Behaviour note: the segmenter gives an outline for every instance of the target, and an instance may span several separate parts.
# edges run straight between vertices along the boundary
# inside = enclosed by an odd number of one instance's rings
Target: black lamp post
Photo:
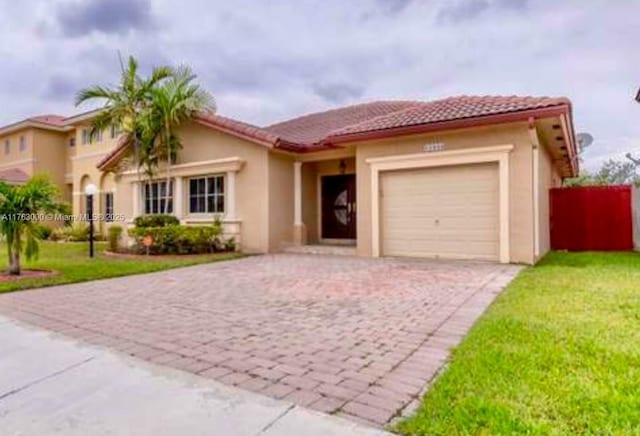
[[[97,187],[93,184],[88,184],[85,189],[85,193],[87,197],[87,212],[89,224],[89,255],[92,259],[94,256],[94,225],[93,200],[94,196],[97,192]]]

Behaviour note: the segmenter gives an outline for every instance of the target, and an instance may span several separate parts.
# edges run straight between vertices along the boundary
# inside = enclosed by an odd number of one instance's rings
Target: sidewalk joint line
[[[95,358],[95,355],[80,362],[78,362],[69,366],[28,383],[27,384],[12,390],[0,395],[0,401],[10,396],[18,393],[33,386],[49,379],[55,377],[78,367],[87,363]]]

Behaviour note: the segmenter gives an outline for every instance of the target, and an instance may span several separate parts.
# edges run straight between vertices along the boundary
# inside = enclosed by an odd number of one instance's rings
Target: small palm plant
[[[166,162],[166,185],[168,190],[170,185],[172,164],[176,162],[178,152],[182,147],[181,140],[176,131],[179,126],[193,119],[198,112],[215,112],[215,103],[212,95],[195,83],[196,76],[189,67],[183,66],[174,70],[170,78],[152,89],[151,94],[152,98],[150,107],[146,114],[143,125],[146,137],[153,138],[153,155]],[[168,213],[169,202],[165,202],[164,214]]]
[[[38,256],[39,223],[38,217],[46,213],[68,213],[68,205],[59,201],[59,189],[45,177],[38,176],[31,179],[23,186],[16,186],[0,182],[0,232],[6,241],[9,266],[8,272],[12,275],[21,275],[21,255],[23,251],[27,261]]]
[[[155,67],[148,78],[144,78],[139,75],[139,66],[137,60],[131,55],[126,66],[122,65],[120,83],[116,87],[92,86],[79,91],[75,100],[76,106],[92,101],[97,101],[103,103],[103,110],[93,119],[91,127],[91,134],[113,127],[122,132],[123,136],[121,140],[132,146],[134,154],[134,160],[140,182],[140,168],[144,165],[149,173],[152,169],[155,158],[150,152],[149,141],[145,138],[142,124],[144,115],[148,111],[152,101],[151,91],[160,83],[173,75],[173,69],[167,66]]]

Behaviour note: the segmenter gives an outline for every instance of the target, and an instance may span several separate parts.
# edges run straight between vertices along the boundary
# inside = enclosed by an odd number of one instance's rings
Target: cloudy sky
[[[460,94],[537,95],[567,96],[573,101],[576,130],[590,132],[596,139],[584,156],[585,167],[594,168],[605,158],[623,156],[628,150],[640,155],[640,105],[633,100],[640,83],[640,0],[334,0],[207,1],[203,0],[0,0],[0,124],[43,113],[72,114],[79,111],[72,103],[74,93],[84,85],[116,83],[119,72],[117,53],[137,55],[145,69],[154,64],[188,64],[198,73],[201,83],[215,95],[220,113],[260,125],[312,111],[373,99],[432,99]]]

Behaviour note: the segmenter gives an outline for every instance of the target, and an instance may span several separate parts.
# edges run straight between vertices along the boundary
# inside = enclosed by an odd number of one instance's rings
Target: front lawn
[[[97,243],[96,248],[96,256],[93,260],[88,257],[88,243],[58,243],[45,241],[40,243],[40,252],[39,259],[31,262],[23,262],[23,268],[56,270],[60,275],[43,278],[30,278],[11,281],[0,282],[0,293],[30,288],[85,281],[156,271],[185,266],[231,259],[241,257],[240,253],[226,253],[190,256],[158,256],[114,257],[103,254],[102,250],[106,248],[106,243]],[[7,266],[6,253],[6,245],[0,243],[0,269],[5,270]]]
[[[418,414],[400,423],[397,430],[406,435],[513,434],[599,434],[640,434],[640,253],[550,253],[540,264],[521,273],[489,309],[454,353],[451,364],[428,392]]]

